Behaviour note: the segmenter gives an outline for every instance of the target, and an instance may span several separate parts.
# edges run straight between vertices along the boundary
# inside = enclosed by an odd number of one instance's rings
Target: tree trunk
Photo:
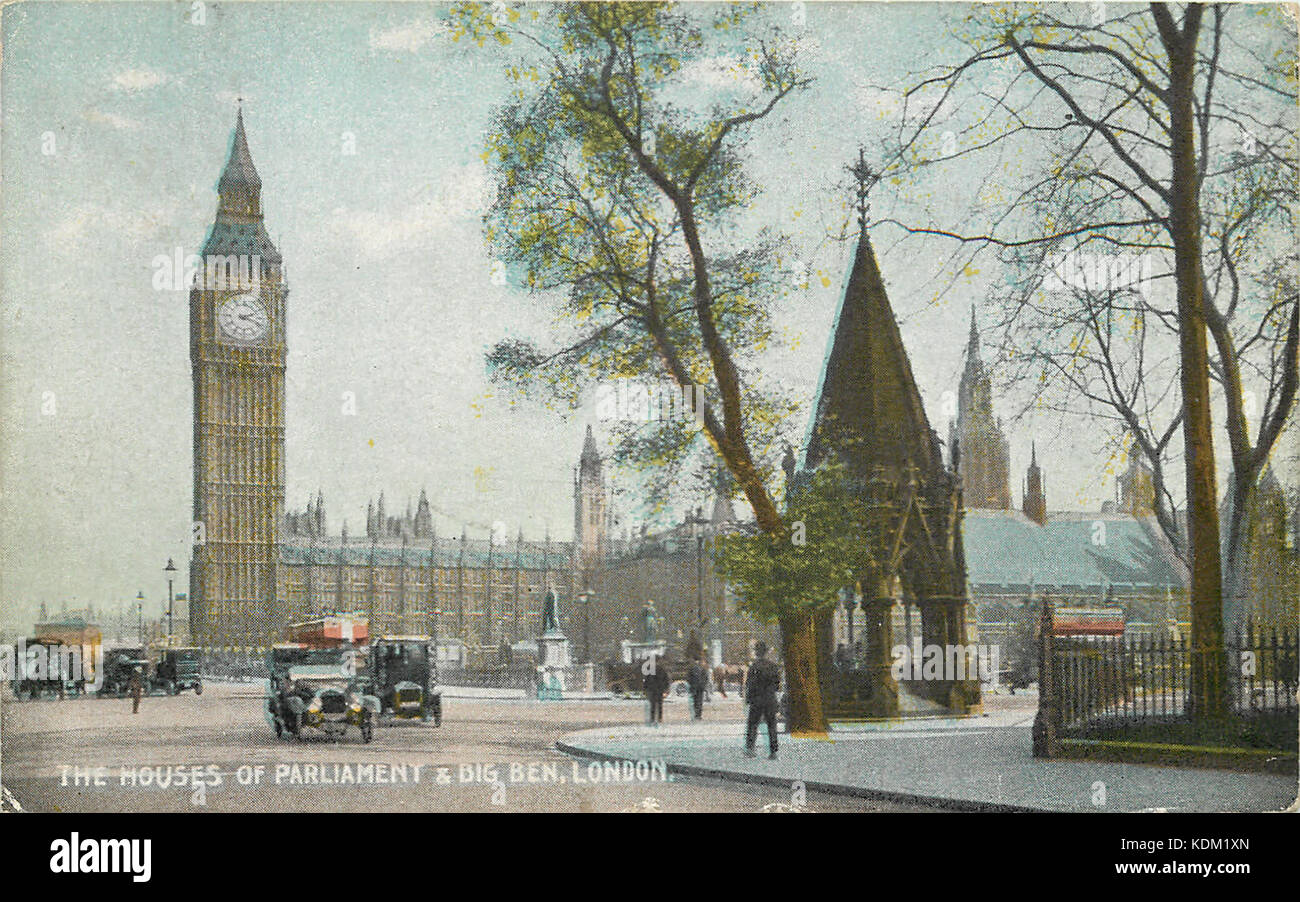
[[[1196,129],[1193,102],[1197,37],[1201,8],[1189,5],[1182,30],[1160,28],[1170,62],[1169,100],[1171,140],[1170,230],[1174,246],[1176,289],[1180,331],[1180,377],[1185,413],[1183,429],[1185,450],[1191,580],[1190,585],[1192,648],[1190,687],[1191,715],[1200,720],[1226,716],[1220,535],[1210,399],[1207,334],[1204,306],[1198,160],[1195,141]]]
[[[828,727],[823,708],[819,682],[816,618],[813,613],[805,611],[787,611],[780,615],[780,625],[787,686],[788,712],[788,730],[792,736],[816,737],[825,738],[828,734]]]

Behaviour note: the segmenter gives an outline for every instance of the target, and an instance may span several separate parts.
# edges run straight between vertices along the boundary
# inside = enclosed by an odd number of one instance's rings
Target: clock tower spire
[[[194,541],[191,570],[191,629],[197,643],[210,648],[231,648],[253,654],[277,640],[286,614],[277,592],[279,542],[284,506],[284,435],[287,290],[280,256],[265,228],[261,203],[261,181],[252,158],[240,107],[226,163],[217,185],[218,208],[202,250],[204,265],[190,293],[190,340],[193,389]]]

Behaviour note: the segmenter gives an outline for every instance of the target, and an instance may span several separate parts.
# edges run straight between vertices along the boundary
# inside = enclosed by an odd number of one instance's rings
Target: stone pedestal
[[[567,675],[571,664],[570,641],[565,635],[557,630],[549,630],[537,640],[540,658],[538,668],[538,700],[560,700],[567,687]]]
[[[709,642],[709,667],[715,668],[723,664],[723,646],[721,640],[716,639]]]

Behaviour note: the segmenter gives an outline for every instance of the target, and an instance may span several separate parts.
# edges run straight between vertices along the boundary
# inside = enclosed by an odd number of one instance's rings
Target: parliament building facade
[[[589,426],[574,475],[574,541],[498,536],[438,536],[425,490],[402,514],[390,514],[383,492],[368,508],[365,535],[329,534],[324,496],[320,492],[300,511],[285,510],[285,370],[289,288],[279,253],[266,231],[261,206],[261,182],[250,153],[241,109],[219,191],[217,214],[202,251],[206,264],[190,293],[191,360],[194,392],[194,544],[190,569],[189,613],[192,642],[220,655],[254,660],[282,638],[288,623],[329,614],[356,614],[369,618],[371,634],[419,634],[459,640],[471,648],[516,644],[536,637],[543,600],[549,590],[559,599],[560,619],[580,661],[618,658],[622,641],[633,638],[635,615],[648,600],[656,601],[666,639],[712,641],[717,656],[744,661],[756,638],[774,639],[774,632],[740,613],[711,568],[711,537],[736,525],[729,513],[706,519],[697,511],[680,527],[634,540],[613,538],[609,487],[595,437]]]

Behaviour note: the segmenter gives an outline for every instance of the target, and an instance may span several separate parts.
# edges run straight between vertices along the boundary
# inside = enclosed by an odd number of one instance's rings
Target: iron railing
[[[1183,718],[1192,713],[1193,658],[1199,654],[1186,639],[1161,636],[1125,637],[1056,637],[1051,638],[1052,683],[1060,724],[1067,729],[1106,723],[1141,722]],[[1201,672],[1206,680],[1221,681],[1229,710],[1236,715],[1268,714],[1289,715],[1297,713],[1297,663],[1300,652],[1300,637],[1295,630],[1261,630],[1250,624],[1226,643],[1224,652],[1206,655]]]

